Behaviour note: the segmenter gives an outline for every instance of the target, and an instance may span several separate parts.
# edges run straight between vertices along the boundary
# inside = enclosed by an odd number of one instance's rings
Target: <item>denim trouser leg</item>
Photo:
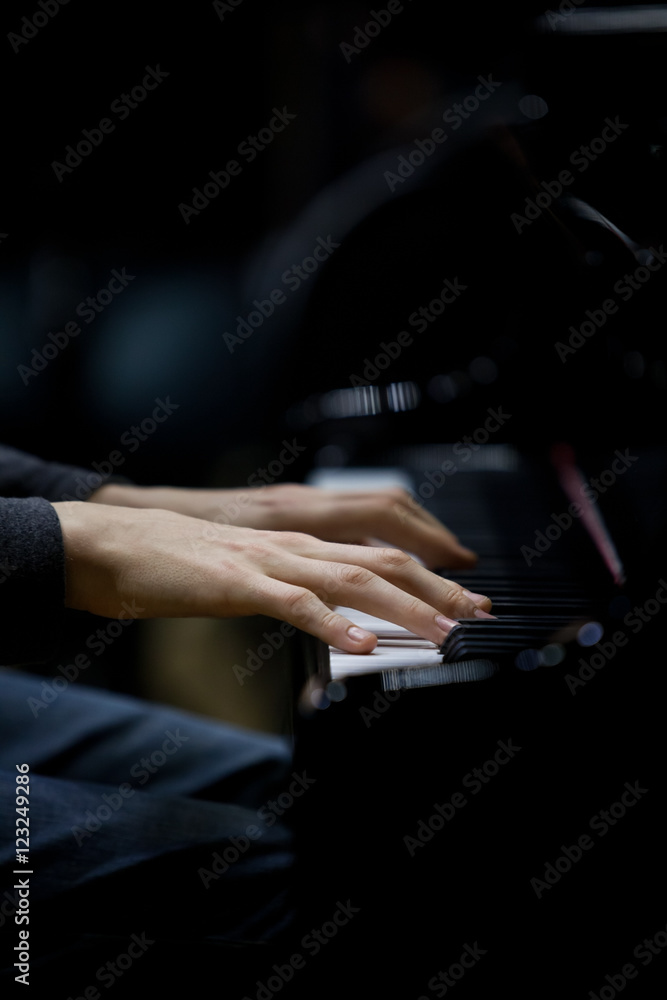
[[[31,911],[38,923],[69,943],[95,935],[118,940],[134,935],[163,940],[238,943],[271,941],[286,928],[290,915],[289,887],[292,862],[290,833],[271,802],[290,788],[299,795],[301,785],[295,783],[287,741],[72,683],[46,706],[40,697],[42,680],[14,670],[0,670],[0,926],[16,935],[15,914],[22,906],[14,883],[29,877]],[[15,802],[17,764],[29,764],[29,865],[15,861],[16,820]],[[32,876],[12,875],[14,869],[32,871]]]

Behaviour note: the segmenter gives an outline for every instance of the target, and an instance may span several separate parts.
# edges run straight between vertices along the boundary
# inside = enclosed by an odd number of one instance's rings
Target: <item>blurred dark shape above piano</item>
[[[399,982],[416,996],[466,942],[488,943],[490,956],[469,995],[482,995],[509,980],[522,997],[548,976],[563,996],[576,985],[602,982],[612,954],[629,954],[658,909],[640,890],[658,867],[665,875],[659,836],[660,792],[624,827],[624,843],[596,849],[571,877],[571,850],[598,814],[641,774],[642,787],[659,787],[660,714],[657,709],[667,597],[667,454],[664,441],[665,339],[657,334],[664,317],[665,247],[657,239],[644,246],[572,189],[554,196],[531,175],[510,131],[502,127],[431,169],[419,188],[375,210],[352,231],[324,267],[310,296],[293,352],[286,352],[275,409],[306,445],[310,481],[349,488],[357,472],[378,484],[392,474],[480,556],[478,567],[442,573],[493,600],[497,621],[462,621],[441,648],[407,651],[401,666],[380,651],[369,658],[311,648],[310,676],[300,689],[296,718],[298,758],[317,782],[295,825],[302,846],[301,903],[304,911],[327,919],[324,900],[351,899],[362,913],[346,931],[347,940],[330,944],[332,977],[359,950],[385,957],[362,965],[362,985],[389,990]],[[540,902],[534,879],[551,870],[544,867],[560,856],[548,901]],[[588,921],[592,907],[601,942],[590,943]],[[571,960],[577,940],[587,940],[586,954]],[[517,747],[516,758],[495,756],[501,746]]]

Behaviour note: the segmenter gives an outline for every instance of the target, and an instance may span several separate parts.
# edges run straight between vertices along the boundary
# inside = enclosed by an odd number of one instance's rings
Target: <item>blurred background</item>
[[[276,481],[297,481],[313,468],[379,459],[388,441],[456,441],[478,425],[488,406],[514,406],[516,417],[501,436],[530,449],[575,436],[584,447],[606,435],[614,448],[636,439],[660,441],[664,422],[664,274],[657,270],[602,335],[591,339],[576,361],[559,362],[553,347],[606,298],[620,276],[634,271],[665,238],[665,59],[667,4],[461,4],[316,2],[272,3],[259,1],[95,4],[25,1],[2,5],[3,194],[0,212],[0,440],[49,459],[102,468],[115,453],[115,471],[141,484],[244,486],[291,441],[303,448],[298,460],[275,476]],[[94,664],[87,680],[270,728],[283,728],[289,697],[289,643],[244,686],[232,671],[276,624],[268,620],[241,624],[210,622],[137,623]],[[407,318],[439,294],[447,277],[467,290],[420,332]],[[372,374],[381,345],[404,329],[415,338],[387,378]],[[92,630],[89,617],[72,616],[72,656]],[[572,174],[559,205],[544,193],[566,168]],[[512,221],[541,192],[544,208],[526,225]],[[344,396],[360,379],[377,388],[368,422],[368,395]],[[599,139],[609,120],[620,123],[612,141]]]

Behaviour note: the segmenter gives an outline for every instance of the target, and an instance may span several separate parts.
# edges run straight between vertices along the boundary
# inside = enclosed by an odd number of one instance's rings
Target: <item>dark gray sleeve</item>
[[[112,482],[128,483],[130,481],[120,476],[103,474],[87,469],[46,461],[5,445],[0,445],[0,496],[9,497],[42,497],[50,501],[73,500],[87,500],[95,490],[105,483]]]
[[[86,500],[106,480],[98,474],[85,469],[42,460],[36,457],[4,445],[0,445],[0,496],[11,497],[41,497],[53,501],[64,499]]]
[[[55,653],[65,609],[65,557],[60,521],[53,506],[45,499],[33,497],[25,499],[0,499],[0,665],[13,665],[44,662]]]

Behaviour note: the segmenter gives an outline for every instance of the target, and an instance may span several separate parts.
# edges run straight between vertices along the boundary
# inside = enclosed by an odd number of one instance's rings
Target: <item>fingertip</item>
[[[368,653],[372,651],[377,644],[377,636],[355,625],[350,625],[346,631],[346,636],[354,646],[347,651],[358,653]]]
[[[457,550],[456,556],[459,558],[458,568],[466,568],[475,566],[478,561],[478,554],[472,550],[462,547]]]
[[[471,592],[465,588],[463,592],[466,597],[472,601],[477,608],[488,609],[492,607],[492,603],[491,599],[484,595]]]

